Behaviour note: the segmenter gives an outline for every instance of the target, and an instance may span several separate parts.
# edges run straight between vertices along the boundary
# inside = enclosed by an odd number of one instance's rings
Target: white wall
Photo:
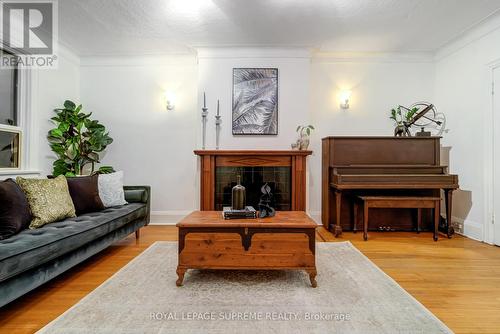
[[[36,164],[31,168],[39,170],[42,175],[47,175],[52,173],[52,164],[56,157],[51,151],[47,139],[47,133],[54,126],[50,119],[55,116],[54,109],[62,107],[65,100],[72,100],[78,103],[80,95],[80,62],[79,58],[63,47],[59,46],[59,57],[57,69],[44,69],[38,70],[33,75],[32,92],[33,90],[32,113],[34,119],[36,140],[30,149],[35,152],[38,159]]]
[[[498,15],[482,25],[476,28],[439,51],[436,60],[436,80],[435,84],[436,104],[447,114],[448,127],[452,130],[443,138],[443,142],[451,146],[450,162],[451,172],[459,174],[460,190],[455,198],[453,214],[456,220],[464,223],[464,233],[469,236],[481,240],[492,242],[491,216],[491,206],[488,200],[488,185],[491,181],[489,177],[491,164],[491,72],[490,63],[500,60],[500,19]]]
[[[239,148],[288,149],[296,137],[295,127],[307,121],[309,74],[309,63],[308,53],[294,51],[283,56],[283,51],[279,51],[280,57],[274,52],[258,51],[251,56],[246,51],[242,56],[240,48],[236,53],[226,51],[222,54],[208,50],[200,52],[197,65],[195,57],[187,57],[81,58],[81,101],[87,111],[92,111],[94,116],[107,126],[114,141],[108,148],[102,164],[110,164],[116,169],[125,170],[126,184],[147,184],[153,187],[153,199],[152,208],[155,214],[182,214],[199,207],[198,162],[193,150],[201,147],[201,119],[202,93],[206,91],[209,113],[207,148],[215,148],[215,129],[214,120],[216,101],[220,100],[222,120],[221,148]],[[279,136],[233,137],[231,131],[232,67],[277,67],[279,71]],[[162,95],[165,90],[172,91],[176,96],[176,106],[174,111],[166,111]]]
[[[152,186],[152,210],[158,213],[162,211],[183,211],[196,209],[199,195],[196,189],[196,159],[194,154],[197,126],[196,102],[197,90],[197,68],[195,58],[191,56],[186,57],[94,58],[82,58],[81,75],[81,100],[86,111],[92,111],[94,117],[105,125],[114,141],[108,148],[101,163],[125,171],[125,184]],[[167,111],[163,96],[164,91],[172,91],[176,97],[175,110]]]
[[[336,135],[370,135],[393,136],[394,123],[389,118],[391,108],[400,105],[409,105],[418,101],[433,101],[434,65],[429,55],[418,55],[411,57],[407,55],[373,55],[369,57],[357,55],[332,55],[318,54],[313,59],[311,71],[310,122],[315,126],[316,130],[313,135],[312,146],[314,153],[309,161],[310,171],[310,210],[312,214],[319,215],[321,208],[321,138]],[[342,90],[348,90],[352,92],[349,110],[339,109],[339,95]]]
[[[184,212],[198,208],[199,166],[192,150],[201,147],[201,107],[205,90],[209,112],[209,120],[207,126],[207,149],[215,148],[215,129],[214,120],[216,101],[220,100],[222,120],[221,149],[288,149],[297,137],[295,130],[298,124],[314,124],[317,130],[312,137],[313,156],[309,158],[309,194],[308,209],[316,218],[320,212],[321,150],[321,137],[329,135],[362,134],[379,135],[391,135],[394,126],[388,118],[390,108],[398,104],[408,104],[420,100],[432,100],[433,65],[428,55],[409,58],[400,56],[339,59],[331,56],[319,55],[312,59],[308,51],[299,49],[204,49],[199,52],[197,65],[193,60],[142,58],[135,59],[107,58],[83,58],[81,70],[81,99],[87,109],[94,112],[94,116],[108,126],[115,141],[109,148],[103,162],[125,171],[127,184],[151,184],[153,188],[153,210],[159,213]],[[232,69],[238,67],[275,67],[279,69],[279,136],[233,136],[231,130]],[[165,113],[160,94],[169,85],[178,96],[176,110]],[[337,95],[339,88],[349,88],[353,91],[351,107],[347,112],[339,110]],[[143,146],[145,141],[156,144]],[[197,95],[197,101],[189,99]]]
[[[296,131],[297,125],[307,123],[308,115],[310,58],[308,50],[286,49],[228,49],[214,50],[207,49],[199,51],[198,57],[199,61],[198,106],[200,114],[203,101],[203,92],[206,92],[209,113],[207,127],[207,148],[215,148],[215,118],[217,99],[220,99],[220,111],[222,118],[221,137],[220,141],[221,149],[290,149],[290,144],[296,141]],[[278,136],[233,136],[231,127],[232,97],[232,70],[239,67],[255,67],[278,68],[278,80],[279,84],[278,101]],[[198,137],[198,146],[201,147],[201,130]],[[201,129],[201,121],[198,128]]]

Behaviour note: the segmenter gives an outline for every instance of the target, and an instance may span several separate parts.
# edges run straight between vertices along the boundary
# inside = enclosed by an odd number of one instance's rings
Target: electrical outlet
[[[454,221],[452,221],[452,225],[456,233],[463,234],[464,231],[463,224],[462,222]]]

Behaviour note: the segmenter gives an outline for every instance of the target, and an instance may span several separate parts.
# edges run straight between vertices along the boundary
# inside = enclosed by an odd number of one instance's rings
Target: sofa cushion
[[[142,203],[134,203],[128,205],[106,209],[98,213],[92,213],[50,224],[35,230],[26,230],[6,240],[0,240],[0,282],[72,251],[129,223],[138,219],[145,218],[147,210],[146,205]]]
[[[106,174],[100,174],[98,179],[99,195],[105,207],[111,207],[123,205],[127,203],[125,199],[124,188],[124,175],[123,171],[119,171],[114,173]]]
[[[0,240],[8,238],[18,233],[22,230],[27,228],[31,220],[31,216],[28,202],[22,190],[12,179],[9,179],[0,183]]]
[[[73,203],[75,207],[76,215],[80,216],[80,215],[91,212],[95,212],[103,210],[104,206],[99,196],[98,185],[98,175],[89,176],[73,177],[67,178],[69,190]]]
[[[59,176],[54,179],[25,179],[17,176],[17,182],[25,194],[30,207],[31,213],[33,217],[29,227],[33,230],[46,224],[61,220],[70,217],[75,217],[75,210],[68,188],[67,179],[63,176]]]

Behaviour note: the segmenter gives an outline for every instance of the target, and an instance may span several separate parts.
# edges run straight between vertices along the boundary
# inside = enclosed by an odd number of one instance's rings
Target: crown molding
[[[153,66],[178,65],[194,65],[197,61],[196,55],[192,54],[167,54],[163,55],[152,55],[130,56],[89,56],[81,57],[80,62],[81,67],[130,67]]]
[[[298,48],[292,47],[288,48],[254,47],[221,47],[219,48],[197,48],[198,59],[227,58],[292,58],[311,59],[311,52],[309,48]]]
[[[436,51],[434,59],[435,61],[439,61],[457,52],[467,46],[471,44],[496,30],[500,28],[500,10],[497,10],[496,12],[465,30],[465,31],[457,36],[446,43]]]
[[[432,52],[357,52],[323,52],[319,51],[312,54],[312,63],[388,63],[432,63],[434,60],[434,56]]]

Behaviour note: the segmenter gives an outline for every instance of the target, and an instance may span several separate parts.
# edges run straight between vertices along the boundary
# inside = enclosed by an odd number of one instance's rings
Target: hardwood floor
[[[349,240],[369,258],[457,333],[500,333],[500,248],[488,245],[458,236],[448,239],[441,236],[439,242],[434,242],[430,233],[421,234],[392,232],[384,233],[370,233],[370,239],[366,243],[362,239],[362,233],[344,233],[342,238],[336,239],[328,232],[319,227],[317,234],[318,241],[342,241]],[[149,226],[142,229],[140,238],[137,242],[134,235],[130,236],[50,282],[5,307],[0,309],[0,333],[30,333],[39,329],[61,314],[106,280],[127,263],[156,241],[172,241],[177,239],[176,228],[169,226]]]

